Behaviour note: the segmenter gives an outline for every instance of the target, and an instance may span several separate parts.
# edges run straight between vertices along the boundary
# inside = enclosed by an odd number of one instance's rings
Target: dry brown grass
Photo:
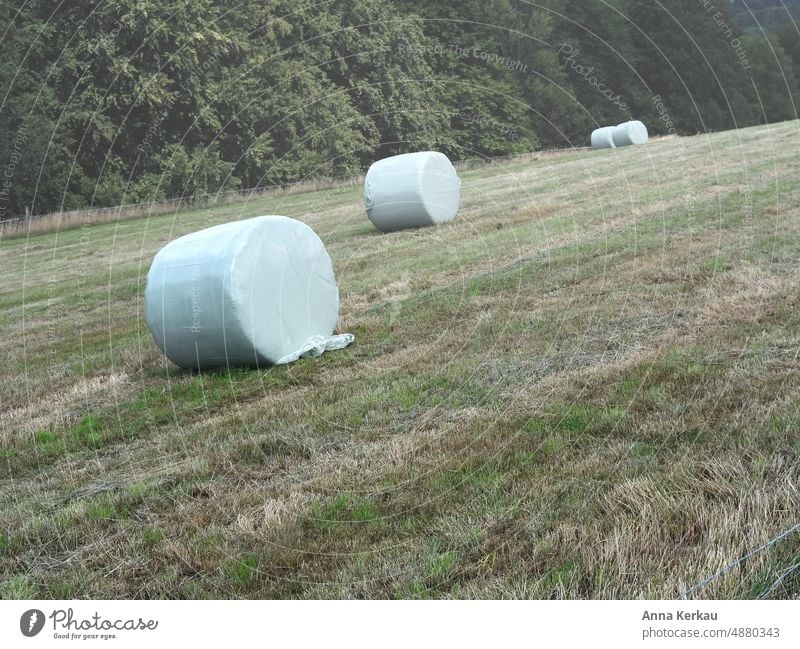
[[[0,238],[10,239],[34,235],[65,231],[95,225],[113,223],[125,220],[155,217],[203,207],[224,206],[249,201],[301,193],[311,193],[341,187],[353,187],[363,184],[363,175],[343,178],[315,178],[277,187],[227,192],[197,196],[189,196],[144,203],[34,215],[27,218],[10,219],[0,223]]]

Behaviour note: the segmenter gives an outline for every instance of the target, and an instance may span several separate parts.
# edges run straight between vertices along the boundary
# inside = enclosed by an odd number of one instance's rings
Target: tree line
[[[586,0],[496,0],[490,3],[476,0],[355,0],[306,3],[284,0],[107,0],[89,3],[84,0],[18,0],[0,7],[0,220],[21,214],[132,203],[289,183],[315,176],[341,176],[363,171],[376,158],[431,146],[457,159],[511,154],[540,148],[585,146],[592,128],[635,118],[646,122],[652,133],[692,134],[795,118],[798,83],[794,70],[800,58],[800,33],[792,25],[765,33],[744,33],[724,0]]]

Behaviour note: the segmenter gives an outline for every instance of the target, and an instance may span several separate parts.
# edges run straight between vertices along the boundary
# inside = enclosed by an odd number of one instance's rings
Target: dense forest
[[[622,0],[500,0],[494,1],[358,0],[306,3],[284,0],[105,0],[25,0],[0,3],[0,210],[0,220],[20,214],[147,201],[294,182],[312,176],[338,176],[363,171],[375,158],[432,146],[456,159],[501,155],[543,148],[585,146],[592,128],[633,118],[645,120],[652,132],[690,134],[795,118],[798,81],[794,72],[800,57],[800,33],[793,26],[744,34],[741,2]],[[747,5],[760,11],[771,8],[754,0]]]

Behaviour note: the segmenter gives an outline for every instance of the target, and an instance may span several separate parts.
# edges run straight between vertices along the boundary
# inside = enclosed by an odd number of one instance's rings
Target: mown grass
[[[800,163],[790,146],[764,146],[764,138],[793,143],[798,123],[658,142],[642,148],[546,157],[464,170],[462,210],[455,224],[380,236],[365,219],[357,187],[342,187],[0,241],[0,319],[5,335],[0,341],[0,595],[6,597],[383,597],[388,598],[503,597],[670,598],[797,522],[800,322],[796,270],[800,255]],[[160,357],[143,322],[142,292],[151,257],[167,240],[203,226],[266,213],[282,213],[307,221],[326,240],[342,291],[341,328],[358,336],[352,348],[279,368],[183,374]],[[699,597],[796,597],[799,537],[790,537],[698,592]]]

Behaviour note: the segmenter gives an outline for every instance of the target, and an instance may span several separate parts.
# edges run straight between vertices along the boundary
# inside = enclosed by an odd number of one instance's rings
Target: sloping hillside
[[[552,155],[463,170],[463,210],[453,225],[381,236],[365,219],[358,188],[347,187],[0,242],[0,512],[0,595],[20,597],[672,597],[798,522],[800,295],[800,158],[796,155],[800,124],[794,122],[708,136],[654,141],[644,148]],[[341,328],[358,336],[350,349],[272,370],[184,374],[164,362],[143,322],[142,295],[147,268],[155,252],[171,238],[215,223],[267,213],[282,213],[308,222],[324,238],[334,261],[342,295]],[[798,596],[800,581],[793,576],[771,586],[800,554],[800,538],[792,535],[696,593],[700,597]]]
[[[0,173],[6,174],[0,192],[0,221],[90,206],[102,207],[289,184],[310,178],[348,175],[364,169],[372,160],[433,145],[455,159],[502,156],[581,143],[597,124],[616,124],[636,116],[658,133],[694,134],[796,118],[800,87],[793,71],[800,66],[800,34],[790,31],[771,41],[739,34],[723,0],[583,0],[557,0],[488,2],[457,0],[359,0],[299,3],[295,0],[238,0],[234,8],[219,0],[115,0],[111,2],[59,2],[29,0],[0,3],[0,143]],[[747,0],[762,22],[767,7],[781,23],[779,0]],[[751,19],[742,1],[734,5],[743,21]]]

